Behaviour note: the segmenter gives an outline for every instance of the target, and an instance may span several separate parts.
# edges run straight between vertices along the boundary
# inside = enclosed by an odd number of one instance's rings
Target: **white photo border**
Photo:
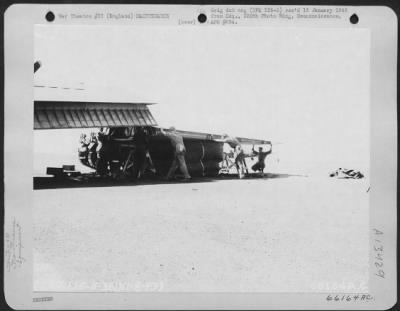
[[[329,299],[328,294],[274,293],[118,293],[36,293],[32,291],[33,262],[32,247],[33,235],[32,194],[33,190],[32,171],[33,161],[27,160],[32,152],[33,130],[33,52],[34,40],[33,36],[34,24],[48,24],[44,17],[48,11],[54,11],[56,16],[76,12],[93,14],[103,10],[117,13],[130,7],[145,12],[168,13],[170,18],[138,21],[120,20],[91,20],[87,19],[67,20],[56,18],[53,25],[137,25],[178,26],[178,20],[192,16],[196,21],[195,25],[182,25],[182,27],[198,27],[197,16],[201,13],[208,14],[212,8],[230,6],[160,5],[112,5],[16,4],[9,7],[4,14],[4,50],[5,74],[4,123],[4,172],[5,194],[4,241],[5,245],[4,272],[4,290],[7,303],[15,309],[230,309],[388,309],[396,303],[397,269],[396,265],[397,209],[397,43],[397,17],[393,10],[387,7],[348,7],[360,17],[360,24],[352,25],[349,21],[350,13],[345,13],[341,19],[310,19],[303,21],[243,21],[238,24],[245,26],[303,27],[338,28],[357,27],[370,29],[371,40],[370,105],[371,111],[371,137],[370,236],[370,294],[362,300],[355,301],[347,299],[347,293],[335,294]],[[23,253],[10,264],[7,257],[16,238]],[[227,25],[223,27],[237,27]],[[254,5],[245,7],[258,7]]]

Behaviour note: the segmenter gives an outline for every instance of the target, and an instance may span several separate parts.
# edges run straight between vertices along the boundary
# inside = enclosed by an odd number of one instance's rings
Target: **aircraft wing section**
[[[124,103],[102,102],[83,102],[61,101],[34,101],[34,129],[52,129],[75,128],[107,127],[142,126],[156,126],[157,124],[148,107],[149,103]]]
[[[215,141],[222,142],[224,141],[223,136],[224,135],[196,132],[177,130],[184,138],[196,139],[205,140],[211,140]],[[239,142],[243,144],[256,145],[271,144],[271,142],[269,141],[259,139],[255,139],[240,137],[236,137],[239,141]]]
[[[269,141],[258,139],[245,138],[241,137],[237,137],[240,143],[250,145],[257,145],[272,144],[271,141]]]

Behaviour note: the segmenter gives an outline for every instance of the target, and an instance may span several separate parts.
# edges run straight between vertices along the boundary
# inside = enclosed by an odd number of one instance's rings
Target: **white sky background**
[[[271,162],[279,172],[327,173],[340,167],[359,169],[365,173],[369,172],[369,31],[360,29],[272,28],[260,27],[215,27],[191,26],[185,27],[101,26],[52,26],[43,25],[35,27],[35,59],[43,63],[34,76],[34,84],[67,87],[83,87],[84,91],[35,88],[35,99],[105,101],[141,101],[158,103],[150,108],[159,125],[167,127],[173,125],[179,129],[215,133],[227,133],[238,136],[263,139],[284,143],[274,146],[275,159]],[[71,154],[76,157],[80,130],[35,131],[35,152]]]

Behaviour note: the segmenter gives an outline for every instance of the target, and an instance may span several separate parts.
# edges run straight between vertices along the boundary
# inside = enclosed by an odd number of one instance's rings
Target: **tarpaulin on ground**
[[[330,174],[330,177],[342,178],[347,179],[360,179],[364,177],[364,175],[360,172],[355,170],[342,168],[340,168]]]

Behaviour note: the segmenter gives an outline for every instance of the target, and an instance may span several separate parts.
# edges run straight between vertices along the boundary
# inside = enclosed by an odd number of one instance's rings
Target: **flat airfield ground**
[[[349,292],[349,287],[356,292],[367,291],[368,278],[369,224],[369,180],[348,180],[320,177],[285,176],[281,178],[235,179],[188,183],[34,190],[34,291],[170,291],[227,292],[238,291],[255,292]]]

